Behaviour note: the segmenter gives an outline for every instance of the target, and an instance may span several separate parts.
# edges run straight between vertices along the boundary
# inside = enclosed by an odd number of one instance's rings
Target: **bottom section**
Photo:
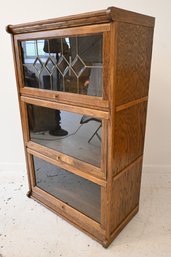
[[[142,156],[138,158],[129,166],[118,174],[112,179],[112,183],[109,183],[104,187],[97,184],[70,172],[53,164],[53,160],[49,158],[45,162],[44,158],[46,158],[43,154],[39,155],[36,152],[28,155],[31,180],[31,190],[28,194],[28,196],[38,201],[54,212],[62,217],[99,242],[106,248],[139,210],[139,200],[141,176],[142,164]]]
[[[88,218],[86,219],[82,217],[73,211],[72,212],[69,208],[68,210],[69,206],[65,208],[52,203],[52,201],[50,201],[40,194],[38,194],[33,191],[28,193],[28,196],[32,198],[42,204],[49,209],[79,229],[101,244],[104,248],[107,248],[122,230],[136,214],[138,212],[139,206],[138,206],[134,209],[132,211],[122,222],[113,232],[108,238],[106,235],[106,231],[101,228],[99,224],[93,221],[92,221]]]
[[[36,157],[33,157],[33,160],[35,172],[36,186],[59,199],[60,200],[69,205],[96,221],[100,223],[101,197],[101,187],[98,185],[79,176],[69,172],[61,168]]]
[[[87,217],[76,210],[65,204],[56,199],[56,200],[52,199],[53,197],[48,195],[43,191],[37,188],[34,188],[33,191],[28,194],[31,198],[37,201],[52,211],[56,214],[64,219],[94,239],[100,243],[104,246],[106,245],[107,241],[105,237],[105,230],[101,228],[100,224]]]

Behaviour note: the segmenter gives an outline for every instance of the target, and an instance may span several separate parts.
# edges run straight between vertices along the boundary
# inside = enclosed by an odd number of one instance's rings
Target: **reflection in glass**
[[[30,87],[66,92],[96,96],[102,96],[102,34],[96,34],[98,35],[73,37],[59,38],[54,38],[43,40],[38,40],[22,41],[21,44],[24,79],[25,86]]]
[[[101,160],[101,120],[94,117],[87,116],[74,113],[51,109],[43,107],[31,105],[28,105],[28,116],[29,120],[30,136],[32,141],[63,153],[76,158],[83,161],[94,165],[100,168]]]
[[[33,159],[35,169],[36,185],[40,188],[54,196],[86,215],[90,217],[100,223],[100,186],[92,182],[80,177],[65,170],[49,163],[34,156]]]

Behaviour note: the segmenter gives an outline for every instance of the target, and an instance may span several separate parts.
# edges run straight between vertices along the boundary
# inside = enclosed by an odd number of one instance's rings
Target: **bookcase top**
[[[45,31],[49,30],[67,28],[79,26],[98,24],[114,22],[124,22],[133,24],[142,25],[148,27],[154,27],[154,23],[155,21],[154,17],[149,16],[118,8],[114,7],[110,7],[106,9],[98,11],[90,12],[79,14],[44,20],[26,23],[14,25],[8,25],[5,30],[9,33],[14,35],[17,34],[27,33],[41,31]]]

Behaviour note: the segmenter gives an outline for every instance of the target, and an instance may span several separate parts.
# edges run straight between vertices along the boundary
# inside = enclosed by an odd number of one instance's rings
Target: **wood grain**
[[[111,58],[109,48],[110,50],[111,42],[111,24],[110,26],[110,31],[106,32],[104,32],[103,37],[103,77],[103,98],[104,102],[106,100],[108,104],[108,108],[109,106],[109,98],[110,86],[109,88],[110,82],[110,71],[109,66],[110,60]]]
[[[28,163],[29,169],[28,170],[30,174],[30,176],[31,184],[32,188],[36,186],[36,182],[35,173],[34,165],[32,155],[31,155],[27,152]]]
[[[113,179],[112,193],[111,202],[111,223],[110,228],[111,234],[119,225],[139,203],[140,186],[141,180],[142,158],[136,162],[132,165],[123,171],[118,177]]]
[[[110,10],[112,19],[113,21],[122,22],[133,24],[139,25],[147,27],[154,27],[154,18],[150,16],[145,15],[130,11],[126,11],[126,10],[114,7],[109,7],[108,10]]]
[[[103,33],[109,31],[110,31],[110,24],[108,23],[104,24],[100,24],[96,25],[86,26],[78,27],[80,26],[70,28],[49,30],[39,32],[35,32],[20,34],[15,35],[16,40],[20,41],[24,40],[37,39],[46,39],[56,37],[67,37],[78,36],[85,35],[83,36],[99,33]]]
[[[25,23],[17,25],[9,25],[5,28],[8,33],[15,34],[20,34],[29,32],[48,31],[48,30],[74,27],[81,26],[85,25],[100,24],[108,22],[117,21],[127,22],[147,26],[153,27],[154,25],[154,18],[149,16],[144,15],[114,7],[109,7],[108,9],[75,15],[72,15],[59,18],[45,20],[27,23]]]
[[[71,93],[55,91],[46,90],[42,89],[31,88],[25,87],[21,87],[20,90],[21,96],[25,96],[38,98],[55,102],[70,104],[73,104],[77,106],[81,106],[80,105],[84,107],[95,108],[101,110],[108,110],[109,104],[108,100],[104,100],[102,97],[98,97],[83,95],[79,95]]]
[[[130,107],[138,104],[143,102],[147,102],[148,101],[148,97],[146,96],[142,98],[140,98],[138,99],[127,103],[116,107],[116,112],[121,111],[125,109],[130,108]]]
[[[116,113],[115,124],[115,128],[114,133],[115,143],[113,155],[113,174],[116,174],[123,169],[137,158],[143,154],[144,143],[145,131],[146,118],[147,102],[143,102],[123,110]]]
[[[107,248],[110,244],[118,235],[122,230],[129,222],[137,213],[139,210],[139,205],[137,205],[125,218],[118,226],[110,235],[110,236],[109,240],[105,241],[102,243],[105,248]]]
[[[21,100],[26,103],[27,103],[44,107],[61,110],[67,111],[71,111],[74,113],[78,113],[84,115],[93,116],[97,118],[108,119],[108,112],[92,109],[85,108],[80,106],[80,107],[72,105],[72,109],[70,105],[60,103],[56,102],[47,101],[40,99],[33,98],[31,97],[21,96]]]
[[[59,161],[61,160],[50,158],[50,157],[39,152],[28,148],[27,151],[28,153],[33,155],[46,161],[52,164],[59,166],[61,168],[65,169],[70,172],[80,176],[93,182],[103,186],[105,187],[106,186],[106,182],[105,180],[100,178],[96,176],[96,177],[89,173],[84,173],[86,172],[82,171],[76,167],[71,166],[66,163]]]
[[[115,77],[116,67],[117,63],[116,62],[117,44],[116,46],[117,30],[117,23],[113,23],[111,26],[110,37],[111,44],[110,45],[110,56],[109,69],[110,71],[109,76],[110,74],[109,85],[110,90],[109,99],[109,111],[108,132],[108,139],[107,145],[108,143],[108,149],[106,153],[105,158],[107,158],[107,188],[106,192],[107,196],[106,197],[107,201],[106,208],[106,218],[107,222],[106,231],[106,242],[109,241],[110,237],[110,229],[111,211],[111,207],[110,203],[112,195],[111,196],[112,188],[112,179],[113,173],[112,175],[113,162],[114,142],[113,130],[115,125],[114,123],[115,111],[115,85],[116,75]]]
[[[117,58],[116,81],[117,79],[116,86],[116,106],[118,106],[140,98],[144,97],[148,95],[149,82],[150,74],[150,68],[152,47],[153,29],[131,24],[119,23],[118,26],[117,51]]]

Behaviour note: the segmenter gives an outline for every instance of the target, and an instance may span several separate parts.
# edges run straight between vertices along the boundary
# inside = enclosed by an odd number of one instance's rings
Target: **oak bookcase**
[[[17,25],[8,25],[6,29],[11,35],[22,126],[27,167],[29,187],[28,196],[36,200],[100,242],[106,248],[122,229],[138,211],[146,119],[152,47],[154,24],[154,18],[113,7],[105,10]]]

